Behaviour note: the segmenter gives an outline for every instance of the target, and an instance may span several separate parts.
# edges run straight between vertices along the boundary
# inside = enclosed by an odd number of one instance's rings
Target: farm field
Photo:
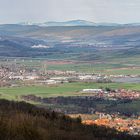
[[[51,70],[70,71],[74,71],[88,73],[93,73],[111,75],[109,74],[116,75],[122,75],[120,74],[129,75],[139,75],[140,73],[140,58],[138,57],[132,57],[128,58],[115,58],[107,60],[101,61],[102,60],[87,61],[69,60],[64,60],[44,59],[39,58],[37,59],[33,59],[27,58],[29,59],[17,58],[10,59],[9,61],[4,61],[0,60],[0,63],[6,65],[13,64],[13,66],[16,62],[16,64],[21,66],[25,66],[31,69],[37,69],[41,70],[44,64],[46,64],[47,70]]]
[[[123,66],[119,68],[119,66],[117,69],[118,64],[105,64],[107,65],[101,64],[65,64],[63,65],[48,65],[48,70],[68,70],[72,71],[71,70],[83,72],[96,73],[105,74],[109,75],[110,74],[115,75],[119,74],[119,75],[123,74],[126,75],[135,74],[133,75],[138,74],[140,73],[140,67],[123,67]]]
[[[49,97],[66,96],[80,96],[83,94],[80,92],[82,89],[95,88],[104,88],[108,87],[114,89],[121,89],[121,88],[133,90],[139,90],[140,92],[140,85],[139,83],[135,84],[127,83],[64,83],[66,84],[62,84],[55,86],[35,86],[17,87],[8,87],[0,88],[0,98],[3,98],[11,100],[20,100],[20,96],[25,95],[30,95],[32,94],[43,97]]]
[[[83,72],[96,73],[105,74],[110,75],[108,74],[116,75],[120,74],[129,75],[136,75],[140,74],[140,58],[138,57],[134,58],[134,57],[130,58],[118,58],[110,59],[107,61],[89,61],[81,62],[81,61],[74,63],[75,62],[71,63],[66,64],[66,63],[59,65],[61,64],[48,63],[48,70],[71,70]]]

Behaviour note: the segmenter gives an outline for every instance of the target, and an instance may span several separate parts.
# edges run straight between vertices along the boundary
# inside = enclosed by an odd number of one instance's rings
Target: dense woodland
[[[73,119],[63,114],[48,110],[40,108],[37,108],[36,106],[22,102],[16,102],[4,100],[0,100],[0,140],[80,140],[119,140],[136,140],[140,139],[140,137],[136,136],[131,136],[126,133],[122,133],[118,132],[115,130],[103,127],[95,126],[96,125],[92,126],[83,125],[81,122],[81,118],[79,117],[75,119]]]
[[[140,110],[139,106],[140,104],[140,100],[121,99],[117,100],[111,100],[99,98],[92,96],[83,96],[57,97],[43,98],[33,95],[25,95],[20,98],[24,99],[26,101],[31,101],[45,104],[46,107],[47,105],[54,110],[61,110],[61,112],[64,112],[70,114],[79,114],[77,113],[86,114],[91,114],[95,112],[96,111],[110,113],[115,113],[119,112],[119,113],[128,117],[134,115],[138,116],[140,114]]]

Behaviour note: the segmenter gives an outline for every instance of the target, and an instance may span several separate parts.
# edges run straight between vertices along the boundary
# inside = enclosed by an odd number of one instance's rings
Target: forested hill
[[[82,124],[81,121],[80,117],[75,119],[73,119],[63,114],[39,108],[30,104],[28,104],[24,102],[16,102],[4,100],[0,100],[0,140],[80,140],[132,140],[136,140],[140,139],[140,137],[132,136],[128,135],[125,133],[120,133],[115,130],[109,129],[109,128],[94,126],[87,126]]]

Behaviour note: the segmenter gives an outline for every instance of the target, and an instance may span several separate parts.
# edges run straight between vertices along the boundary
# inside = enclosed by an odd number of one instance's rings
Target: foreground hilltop
[[[132,140],[136,140],[140,139],[140,137],[127,135],[126,133],[120,133],[115,130],[103,127],[96,126],[96,125],[92,126],[84,125],[81,122],[80,116],[79,118],[73,119],[63,114],[57,113],[56,112],[38,108],[30,104],[29,104],[22,102],[15,102],[4,100],[0,100],[0,139],[5,140],[67,140],[99,140],[110,140],[114,139]]]

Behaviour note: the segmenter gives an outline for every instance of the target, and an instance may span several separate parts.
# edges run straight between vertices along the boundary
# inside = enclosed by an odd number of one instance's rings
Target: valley
[[[26,102],[41,108],[47,109],[68,115],[73,117],[80,115],[81,118],[84,125],[94,125],[94,124],[105,127],[111,127],[112,124],[117,131],[126,133],[132,135],[140,135],[139,126],[139,122],[140,112],[139,108],[140,100],[140,49],[139,45],[140,25],[116,25],[68,26],[53,26],[17,24],[8,24],[6,25],[0,25],[0,99],[6,99],[11,101]],[[127,124],[124,126],[118,126],[115,121],[117,118]],[[135,126],[133,124],[134,120],[137,122]],[[57,24],[55,23],[45,23],[48,24]],[[129,118],[131,123],[129,124]]]

